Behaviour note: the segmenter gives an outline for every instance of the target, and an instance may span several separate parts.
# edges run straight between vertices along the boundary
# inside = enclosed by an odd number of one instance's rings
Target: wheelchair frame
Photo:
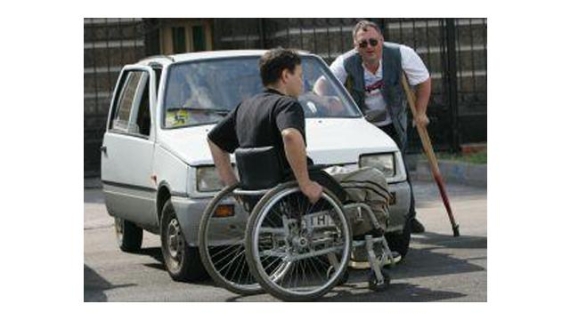
[[[390,284],[389,274],[382,268],[388,261],[394,266],[394,258],[384,236],[374,238],[370,235],[366,235],[364,240],[353,240],[350,222],[346,214],[347,210],[358,210],[359,214],[367,214],[375,227],[380,226],[370,207],[364,203],[352,203],[343,205],[326,187],[321,198],[324,210],[306,214],[310,210],[298,216],[287,216],[282,210],[287,210],[286,197],[296,194],[303,196],[295,181],[291,181],[279,184],[271,189],[255,190],[242,190],[239,185],[226,187],[211,200],[204,213],[200,224],[199,239],[201,260],[210,276],[218,285],[241,295],[259,294],[265,291],[284,301],[308,301],[317,299],[327,293],[335,286],[348,280],[348,263],[351,252],[355,247],[365,246],[370,267],[368,279],[369,290],[385,290]],[[228,206],[233,204],[236,216],[233,224],[216,226],[216,213],[221,206]],[[246,211],[239,199],[253,196],[262,197],[250,212]],[[332,227],[317,227],[311,220],[321,214],[324,219],[335,220]],[[374,251],[374,244],[380,244],[381,254],[379,259]],[[237,222],[245,217],[247,222],[245,227]],[[280,219],[268,219],[275,211]],[[300,209],[303,202],[309,203],[305,196],[305,200],[297,200]],[[295,285],[301,282],[306,283],[307,289]],[[218,240],[219,236],[228,236],[227,240]],[[276,226],[270,227],[264,224],[270,222]],[[269,249],[262,246],[274,246]],[[275,210],[274,206],[282,206]],[[289,208],[291,214],[296,214]],[[227,255],[219,254],[224,251]]]

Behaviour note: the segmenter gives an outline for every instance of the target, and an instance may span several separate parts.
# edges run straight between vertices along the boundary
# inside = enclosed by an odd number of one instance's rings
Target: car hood
[[[394,152],[398,150],[397,146],[391,138],[382,131],[362,118],[356,118],[342,119],[337,118],[333,119],[306,119],[307,150],[308,154],[316,164],[341,164],[358,163],[360,154],[366,154],[384,152]]]
[[[307,152],[316,164],[352,164],[357,163],[360,155],[364,154],[384,152],[393,152],[398,150],[396,145],[392,139],[380,130],[362,118],[332,119],[306,119]],[[207,135],[214,125],[207,125],[194,127],[174,129],[162,131],[158,142],[159,146],[172,153],[186,163],[192,166],[207,165],[212,165],[213,163],[207,143]]]

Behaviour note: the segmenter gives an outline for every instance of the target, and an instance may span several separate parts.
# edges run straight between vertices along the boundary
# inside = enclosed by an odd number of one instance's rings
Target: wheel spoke
[[[233,292],[240,294],[251,294],[261,292],[261,288],[256,282],[248,267],[245,255],[245,230],[247,215],[246,211],[241,204],[235,202],[233,191],[234,187],[227,187],[214,197],[204,212],[200,226],[200,252],[203,264],[214,281],[219,285]],[[228,218],[224,218],[214,217],[214,213],[220,204],[231,204],[235,204],[235,215]]]
[[[248,227],[248,232],[253,232],[252,254],[260,273],[260,283],[271,293],[282,299],[302,300],[320,296],[328,291],[340,276],[347,265],[351,247],[350,240],[350,229],[346,218],[339,204],[329,196],[325,194],[316,204],[311,204],[297,189],[278,192],[260,208],[256,207],[255,216],[255,223]],[[338,254],[338,269],[333,268],[331,273],[332,260],[326,257],[331,254]],[[319,226],[317,219],[330,225]],[[276,224],[280,224],[279,228],[273,228]],[[266,241],[268,237],[272,241]]]

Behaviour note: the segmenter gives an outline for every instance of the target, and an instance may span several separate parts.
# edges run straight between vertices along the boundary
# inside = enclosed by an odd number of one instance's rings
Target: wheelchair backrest
[[[266,147],[250,148],[239,148],[235,150],[236,163],[238,171],[240,177],[241,187],[246,190],[253,190],[268,189],[273,187],[283,181],[284,177],[284,170],[277,152],[276,148],[271,145]]]

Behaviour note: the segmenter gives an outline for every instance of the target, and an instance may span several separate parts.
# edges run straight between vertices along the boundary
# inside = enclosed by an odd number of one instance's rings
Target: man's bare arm
[[[320,197],[322,193],[322,187],[317,183],[311,180],[308,173],[306,151],[303,138],[300,132],[296,129],[292,128],[288,128],[281,132],[284,144],[284,147],[287,159],[292,169],[301,190],[309,199],[314,204]]]
[[[316,82],[312,90],[315,94],[319,96],[323,96],[327,95],[327,88],[328,84],[326,79],[325,78],[321,76]]]
[[[208,143],[216,168],[221,179],[226,186],[232,185],[238,182],[238,180],[232,168],[229,153],[228,153],[220,148],[213,142],[208,138]]]
[[[416,97],[417,119],[414,119],[416,122],[426,127],[429,123],[429,120],[426,113],[431,93],[431,78],[429,78],[423,82],[416,85]]]

